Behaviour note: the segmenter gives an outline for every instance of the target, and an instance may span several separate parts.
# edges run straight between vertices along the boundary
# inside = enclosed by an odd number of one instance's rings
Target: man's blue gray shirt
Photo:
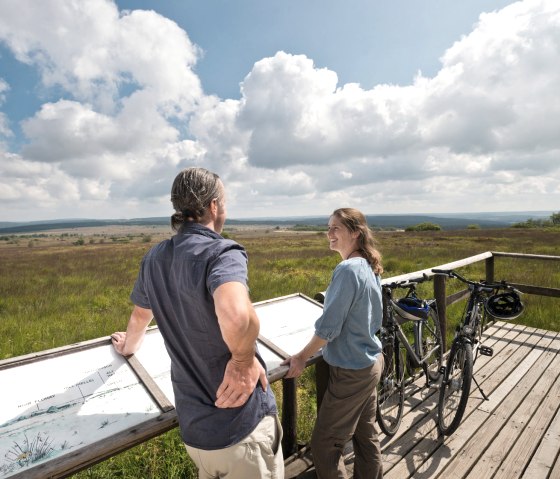
[[[239,282],[247,286],[247,254],[242,246],[197,223],[188,223],[173,237],[154,246],[144,257],[131,297],[132,302],[140,307],[152,310],[171,360],[171,376],[182,438],[187,445],[203,449],[220,449],[237,443],[251,432],[265,415],[277,414],[275,398],[270,388],[264,393],[259,383],[245,405],[238,408],[221,409],[214,405],[217,390],[223,379],[225,369],[231,354],[223,339],[215,311],[213,293],[221,285],[228,282]],[[259,361],[264,365],[262,358],[257,354]]]

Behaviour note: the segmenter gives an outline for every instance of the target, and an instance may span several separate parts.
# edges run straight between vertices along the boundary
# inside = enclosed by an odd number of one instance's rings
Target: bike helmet
[[[507,320],[511,320],[516,318],[524,311],[524,306],[517,292],[512,291],[508,291],[503,293],[495,294],[488,298],[485,304],[486,311],[492,316],[498,319]]]
[[[427,318],[429,313],[430,308],[426,301],[421,299],[410,297],[402,298],[395,302],[394,308],[398,315],[405,319],[412,320],[419,318]]]

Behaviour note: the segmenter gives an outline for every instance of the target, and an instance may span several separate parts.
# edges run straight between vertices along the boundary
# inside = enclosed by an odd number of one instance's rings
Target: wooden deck
[[[490,400],[485,401],[474,383],[462,424],[454,434],[445,438],[439,437],[435,423],[438,387],[426,388],[424,379],[408,386],[405,413],[399,432],[392,439],[381,434],[385,478],[446,478],[500,478],[555,479],[560,477],[560,336],[557,332],[544,331],[508,323],[497,323],[486,330],[484,344],[494,348],[494,357],[479,356],[475,364],[475,377]],[[312,468],[295,477],[309,479],[316,477]],[[352,451],[346,456],[350,477],[352,468]],[[289,465],[285,476],[289,477]]]

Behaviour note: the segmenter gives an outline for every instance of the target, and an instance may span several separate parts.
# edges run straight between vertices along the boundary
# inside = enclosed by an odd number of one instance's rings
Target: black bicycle
[[[457,327],[447,360],[446,365],[442,370],[443,375],[438,404],[438,429],[441,434],[446,435],[452,434],[460,424],[466,408],[472,382],[473,380],[486,401],[488,398],[474,377],[473,372],[474,363],[479,355],[493,356],[493,348],[481,345],[482,333],[486,325],[488,314],[496,319],[507,320],[515,319],[522,313],[524,308],[519,296],[519,291],[504,281],[491,283],[483,281],[478,282],[466,279],[454,270],[433,269],[432,272],[460,280],[467,285],[470,293],[461,322]]]
[[[428,279],[425,275],[423,278],[386,284],[382,287],[386,311],[382,327],[379,333],[383,348],[384,367],[378,387],[376,416],[379,426],[386,435],[391,436],[396,433],[400,425],[403,413],[405,387],[406,379],[413,377],[417,368],[422,368],[428,384],[439,379],[442,362],[442,340],[440,324],[434,300],[425,300],[418,297],[416,291],[416,285]],[[405,296],[399,299],[393,299],[393,291],[399,287],[407,290]]]

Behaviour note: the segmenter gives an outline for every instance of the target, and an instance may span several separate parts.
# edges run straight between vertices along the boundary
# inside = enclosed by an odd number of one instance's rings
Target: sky
[[[557,210],[560,204],[560,4],[557,0],[449,0],[398,0],[378,2],[367,0],[61,0],[1,0],[0,5],[0,221],[30,221],[75,218],[140,218],[172,214],[169,193],[174,176],[185,167],[201,166],[218,173],[226,185],[228,217],[235,218],[329,215],[336,208],[350,206],[369,214],[441,213]]]

